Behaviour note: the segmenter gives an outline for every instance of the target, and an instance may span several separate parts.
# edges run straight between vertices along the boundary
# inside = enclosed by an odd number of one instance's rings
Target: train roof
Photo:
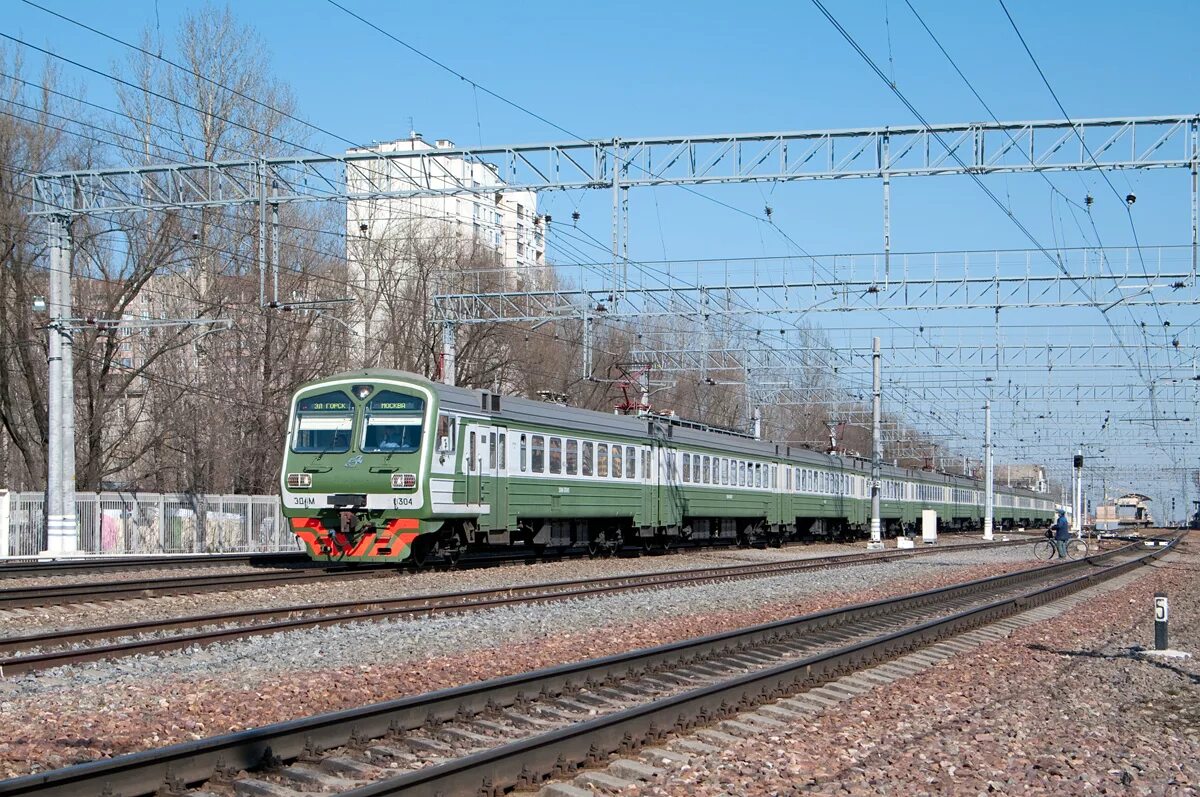
[[[801,464],[848,468],[870,474],[871,460],[851,455],[828,454],[704,426],[692,422],[660,415],[644,416],[614,414],[531,399],[496,394],[490,391],[443,384],[409,372],[390,369],[359,369],[337,373],[303,385],[300,389],[335,380],[359,378],[392,378],[416,383],[438,394],[441,406],[464,414],[481,415],[527,424],[547,424],[600,435],[618,435],[634,437],[659,437],[678,443],[719,449],[725,452],[768,458],[779,457]],[[979,482],[968,477],[889,465],[883,465],[884,477],[917,479],[955,486],[978,488]],[[1012,494],[1039,498],[1045,495],[1028,489],[996,486],[996,490]]]

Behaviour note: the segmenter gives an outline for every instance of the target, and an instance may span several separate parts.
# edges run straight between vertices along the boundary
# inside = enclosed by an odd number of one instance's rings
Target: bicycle
[[[1072,538],[1066,542],[1067,559],[1076,560],[1089,556],[1090,547],[1086,539],[1080,538]],[[1049,539],[1044,539],[1034,544],[1034,557],[1042,561],[1048,561],[1057,555],[1053,541]]]

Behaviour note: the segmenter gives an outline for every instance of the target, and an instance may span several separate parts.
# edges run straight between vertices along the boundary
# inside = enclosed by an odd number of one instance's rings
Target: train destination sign
[[[367,409],[376,412],[422,412],[424,408],[424,400],[419,397],[405,395],[390,391],[381,391],[367,403]]]
[[[339,413],[352,412],[353,406],[349,398],[346,394],[336,391],[302,399],[297,404],[297,411],[303,413]]]

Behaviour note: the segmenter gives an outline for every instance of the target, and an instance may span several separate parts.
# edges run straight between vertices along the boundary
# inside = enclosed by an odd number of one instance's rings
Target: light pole
[[[983,539],[989,541],[993,540],[994,507],[994,470],[992,445],[991,422],[990,400],[986,400],[984,405],[985,417],[985,440],[984,445],[985,467],[985,510],[983,528]]]
[[[880,499],[883,454],[881,408],[881,364],[880,337],[874,337],[872,355],[873,432],[870,540],[867,549],[882,549],[884,545],[882,539]]]

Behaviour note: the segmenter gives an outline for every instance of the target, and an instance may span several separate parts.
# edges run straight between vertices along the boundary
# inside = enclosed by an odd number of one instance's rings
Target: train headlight
[[[288,473],[286,481],[288,489],[302,489],[311,487],[312,478],[311,474],[305,473]]]
[[[393,473],[391,476],[391,487],[394,489],[411,489],[415,487],[416,483],[416,475],[409,473]]]

